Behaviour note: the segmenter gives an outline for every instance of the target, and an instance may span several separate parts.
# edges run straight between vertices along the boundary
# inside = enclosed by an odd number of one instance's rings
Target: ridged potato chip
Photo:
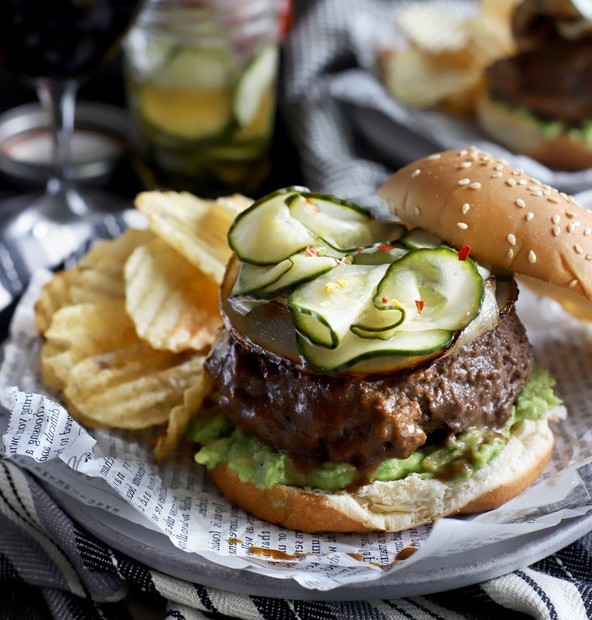
[[[203,200],[185,192],[161,192],[153,191],[140,193],[135,202],[136,207],[148,217],[150,227],[155,234],[167,242],[202,272],[220,284],[231,253],[227,243],[227,231],[236,216],[243,210],[252,204],[252,200],[238,194],[213,200]]]
[[[124,265],[129,255],[136,249],[154,238],[153,233],[148,230],[128,229],[119,237],[109,240],[102,240],[95,243],[88,253],[81,259],[75,268],[78,272],[72,283],[71,290],[71,296],[73,303],[92,302],[96,303],[113,299],[124,299],[125,295],[124,274]]]
[[[401,29],[409,41],[420,49],[433,54],[439,54],[447,52],[456,52],[462,50],[468,43],[468,35],[464,27],[464,20],[455,15],[446,12],[437,8],[421,3],[415,3],[407,6],[400,11],[397,21]]]
[[[156,461],[161,461],[172,453],[181,441],[191,419],[200,409],[213,387],[212,381],[206,373],[201,372],[191,387],[186,390],[183,399],[183,403],[177,406],[171,411],[165,433],[160,436],[154,449],[153,454]]]
[[[204,356],[194,353],[176,354],[165,351],[157,351],[144,342],[138,342],[126,347],[86,358],[73,366],[68,375],[68,381],[63,394],[63,401],[75,417],[79,417],[88,425],[133,430],[167,423],[172,410],[183,401],[185,391],[194,383],[202,370]]]
[[[126,310],[135,325],[138,335],[156,349],[178,352],[190,349],[200,351],[212,343],[221,321],[218,305],[219,286],[161,239],[156,239],[135,249],[125,264],[125,280]]]
[[[76,269],[69,269],[57,273],[44,285],[41,291],[40,296],[34,306],[35,324],[39,333],[43,335],[49,327],[56,311],[63,307],[72,303],[71,298],[71,291],[72,283],[76,276]]]
[[[115,300],[96,304],[88,303],[71,305],[59,309],[54,315],[50,325],[45,334],[45,339],[40,352],[40,364],[43,381],[52,388],[60,391],[65,388],[71,368],[77,363],[85,358],[129,345],[138,340],[133,323],[126,314],[124,300]]]
[[[36,328],[42,336],[49,327],[54,313],[62,307],[79,303],[98,302],[125,298],[123,271],[125,261],[135,248],[154,238],[153,233],[147,230],[128,229],[120,236],[111,240],[101,240],[95,243],[86,255],[74,267],[58,272],[42,289],[34,308]]]

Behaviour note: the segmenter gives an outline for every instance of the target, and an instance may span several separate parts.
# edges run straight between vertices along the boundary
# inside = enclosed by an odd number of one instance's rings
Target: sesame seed
[[[418,168],[411,173],[411,178],[414,178],[418,176],[421,172],[422,171]]]
[[[554,236],[558,236],[560,234],[560,230],[559,226],[556,225],[552,227],[552,233]]]
[[[428,157],[428,160],[436,160],[440,159],[441,155],[438,153],[434,154],[433,154]]]
[[[531,193],[532,196],[539,197],[543,196],[543,192],[537,189],[538,190],[532,190]]]
[[[465,157],[468,153],[469,152],[465,149],[462,149],[459,153],[459,154],[461,157]]]
[[[472,166],[472,162],[470,161],[465,161],[460,164],[459,164],[458,168],[464,169]]]
[[[462,186],[470,184],[470,179],[466,178],[465,178],[458,180],[458,185]]]
[[[413,207],[416,214],[417,215],[419,216],[421,213],[421,208],[417,205]]]
[[[574,247],[575,252],[579,254],[583,253],[583,249],[581,245],[577,244],[575,244]]]
[[[463,230],[469,229],[468,228],[468,224],[467,224],[463,222],[457,222],[456,226],[460,229]]]
[[[528,184],[528,181],[525,179],[521,179],[518,181],[518,185],[523,186]]]
[[[468,203],[464,203],[461,209],[463,214],[466,214],[470,209],[470,204]]]
[[[506,238],[509,243],[514,246],[516,245],[516,238],[514,234],[510,233],[511,234],[508,234]]]
[[[511,187],[512,187],[516,185],[516,180],[510,177],[511,178],[506,179],[505,184]]]
[[[469,185],[470,188],[476,190],[481,188],[481,183],[479,182],[474,182]]]
[[[528,261],[532,264],[536,263],[537,257],[534,251],[532,250],[531,249],[528,253]]]
[[[559,192],[559,196],[563,198],[564,199],[568,199],[568,195],[564,192]]]
[[[557,204],[560,202],[558,199],[553,196],[549,196],[547,199],[548,201],[552,203]]]
[[[526,204],[524,200],[520,198],[519,198],[515,200],[515,204],[520,208],[525,208],[526,206]]]
[[[583,232],[584,236],[590,236],[588,235],[592,234],[592,228],[588,227],[586,227]]]
[[[519,168],[516,168],[512,173],[513,175],[518,176],[519,176],[523,174],[523,170]]]
[[[506,255],[508,262],[511,262],[513,260],[514,254],[514,250],[511,248],[510,248],[506,251]]]
[[[568,287],[571,288],[575,287],[579,283],[577,279],[574,279],[569,282]]]
[[[500,172],[499,171],[491,174],[491,178],[499,178],[503,176],[502,172]]]
[[[590,261],[592,261],[592,254],[590,253],[588,253],[587,255],[586,253],[585,260]]]
[[[494,168],[496,171],[500,171],[503,170],[503,165],[501,163],[497,163],[494,167]]]
[[[576,226],[574,223],[570,223],[566,228],[567,232],[571,233],[572,232],[575,230]]]
[[[551,219],[554,224],[558,224],[559,223],[561,218],[560,217],[558,214],[554,214]]]
[[[566,211],[565,214],[568,218],[572,219],[577,215],[574,212],[570,211]]]
[[[532,212],[528,212],[525,217],[525,220],[528,221],[532,220],[534,217],[534,213]]]

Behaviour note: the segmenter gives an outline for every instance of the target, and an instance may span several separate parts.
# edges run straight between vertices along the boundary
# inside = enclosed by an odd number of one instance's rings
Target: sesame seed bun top
[[[551,285],[550,290],[560,289],[571,295],[592,301],[592,213],[580,205],[570,196],[538,181],[503,160],[474,147],[433,154],[407,165],[389,178],[378,192],[391,211],[402,220],[429,230],[454,247],[470,246],[472,257],[485,264],[490,264]]]

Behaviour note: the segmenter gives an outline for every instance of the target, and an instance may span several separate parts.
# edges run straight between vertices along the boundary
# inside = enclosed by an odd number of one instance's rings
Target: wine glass
[[[74,130],[76,96],[80,81],[92,74],[115,50],[141,8],[142,0],[54,0],[42,2],[35,0],[0,0],[0,59],[11,74],[34,87],[42,106],[47,111],[53,144],[53,170],[42,196],[20,197],[0,213],[0,241],[14,241],[27,237],[39,238],[66,226],[73,226],[86,221],[93,214],[122,207],[114,197],[107,197],[76,187],[71,156],[71,142]]]

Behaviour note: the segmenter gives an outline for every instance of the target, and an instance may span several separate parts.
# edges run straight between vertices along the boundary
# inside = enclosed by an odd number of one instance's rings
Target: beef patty
[[[592,118],[592,39],[567,40],[556,37],[544,41],[537,49],[523,52],[510,57],[501,59],[491,64],[486,71],[488,83],[493,93],[509,104],[527,109],[543,120],[561,121],[572,127]]]
[[[392,375],[328,375],[300,370],[288,361],[251,351],[224,330],[204,365],[218,387],[219,403],[224,414],[243,430],[300,460],[307,459],[351,463],[366,471],[388,457],[406,457],[425,443],[428,436],[435,432],[456,433],[474,427],[501,429],[509,417],[512,405],[531,371],[532,351],[523,326],[512,308],[493,330],[466,344],[454,354],[442,357],[422,368]]]

